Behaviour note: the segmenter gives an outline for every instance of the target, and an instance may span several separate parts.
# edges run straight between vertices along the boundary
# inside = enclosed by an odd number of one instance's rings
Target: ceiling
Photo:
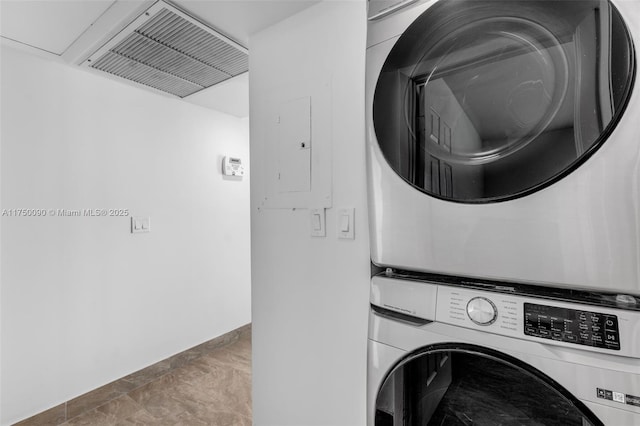
[[[321,0],[257,0],[249,1],[239,0],[223,1],[179,0],[173,2],[193,16],[210,25],[215,29],[233,39],[243,46],[248,47],[249,36],[295,14],[320,1]]]
[[[154,0],[94,0],[90,1],[68,0],[0,0],[0,34],[4,44],[28,50],[36,54],[76,66],[93,50],[153,4]],[[225,1],[175,0],[171,3],[247,48],[250,36],[319,2],[319,0],[233,0]],[[248,116],[248,76],[244,74],[184,98],[185,101],[241,117]]]
[[[94,22],[111,6],[112,1],[92,1],[88,2],[72,1],[22,1],[2,0],[0,16],[0,32],[3,38],[7,38],[39,49],[52,54],[60,55]]]

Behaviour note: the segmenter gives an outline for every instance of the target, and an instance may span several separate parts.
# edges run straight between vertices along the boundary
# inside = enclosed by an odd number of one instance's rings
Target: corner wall
[[[223,155],[240,156],[249,166],[248,119],[239,119],[132,87],[2,46],[1,209],[128,209],[131,215],[151,217],[151,233],[130,234],[130,217],[19,217],[3,214],[1,249],[1,425],[6,425],[42,411],[169,356],[250,322],[250,288],[249,175],[240,181],[223,178],[220,172]]]
[[[261,426],[364,425],[366,416],[366,354],[369,283],[369,253],[366,194],[364,111],[364,72],[366,41],[366,6],[364,1],[325,1],[253,36],[250,41],[250,83],[252,179],[251,197],[252,245],[253,385],[254,424]],[[331,80],[330,122],[331,148],[331,171],[333,204],[326,212],[326,237],[310,237],[309,209],[262,209],[270,165],[261,159],[268,158],[267,150],[277,149],[277,142],[266,132],[275,113],[267,107],[278,88],[307,81],[319,82]],[[336,210],[344,207],[355,207],[355,240],[341,240],[336,237]],[[326,140],[312,141],[312,149]]]

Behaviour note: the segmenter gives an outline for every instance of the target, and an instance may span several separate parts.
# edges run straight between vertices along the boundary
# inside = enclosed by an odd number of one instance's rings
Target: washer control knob
[[[467,314],[473,322],[479,325],[489,325],[496,321],[497,315],[497,308],[491,300],[483,297],[473,297],[468,303],[466,308]]]

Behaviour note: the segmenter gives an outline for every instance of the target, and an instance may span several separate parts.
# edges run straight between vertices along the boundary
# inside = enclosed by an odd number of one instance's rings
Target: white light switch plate
[[[326,235],[325,209],[324,208],[320,209],[310,209],[310,222],[311,236],[318,237],[325,237]]]
[[[150,232],[150,217],[131,216],[131,233],[145,233]]]
[[[355,239],[355,234],[354,230],[355,226],[354,219],[355,208],[341,208],[337,210],[336,223],[337,234],[338,238],[343,239]]]

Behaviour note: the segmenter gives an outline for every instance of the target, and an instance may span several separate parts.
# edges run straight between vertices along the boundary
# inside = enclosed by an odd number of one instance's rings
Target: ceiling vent
[[[83,62],[85,66],[182,98],[248,71],[248,50],[174,7],[161,1],[152,6]]]

